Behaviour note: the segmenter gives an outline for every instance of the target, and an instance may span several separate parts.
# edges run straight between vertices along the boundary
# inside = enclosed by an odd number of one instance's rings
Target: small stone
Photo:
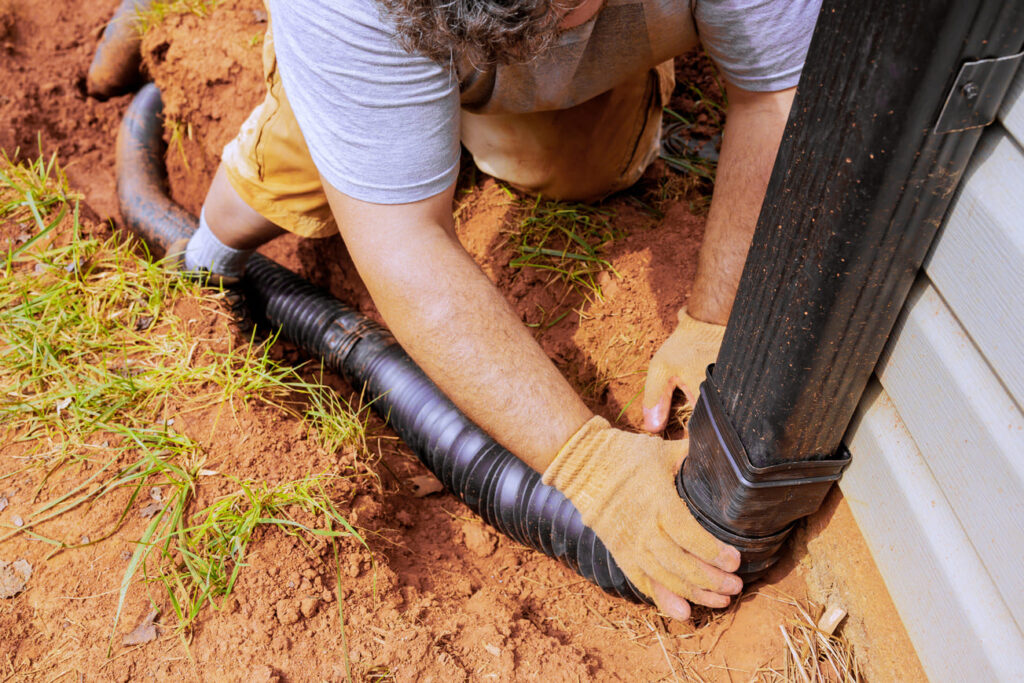
[[[421,498],[445,490],[442,484],[434,475],[421,475],[413,477],[408,480],[412,488],[414,497]]]
[[[490,654],[496,657],[501,657],[501,650],[496,646],[488,643],[484,645],[484,649]]]
[[[279,622],[283,625],[291,625],[297,623],[300,619],[300,607],[298,601],[289,599],[281,599],[276,606],[276,614]]]
[[[155,502],[146,505],[141,509],[139,513],[142,518],[148,519],[153,517],[162,510],[163,506],[160,504]]]
[[[24,590],[32,574],[33,569],[30,563],[23,559],[19,559],[11,563],[0,560],[0,598],[13,598]]]
[[[82,545],[86,545],[90,543],[90,537],[86,535],[82,535],[80,539],[80,544]]]
[[[4,496],[0,496],[0,512],[1,512],[7,508],[8,504],[8,499]]]
[[[16,527],[20,528],[24,526],[24,521],[19,515],[14,515],[11,519],[12,524]]]
[[[131,633],[127,634],[123,639],[123,645],[128,646],[141,645],[155,640],[158,636],[157,625],[153,623],[158,615],[158,610],[153,610],[147,614]]]
[[[321,599],[326,603],[332,603],[335,597],[334,593],[328,590],[324,590],[321,594]]]
[[[847,612],[843,607],[833,604],[828,607],[821,617],[817,625],[819,630],[829,635],[834,633],[840,622],[847,616]]]
[[[301,601],[300,610],[303,616],[308,619],[312,617],[316,614],[318,606],[318,600],[315,598],[306,598]]]

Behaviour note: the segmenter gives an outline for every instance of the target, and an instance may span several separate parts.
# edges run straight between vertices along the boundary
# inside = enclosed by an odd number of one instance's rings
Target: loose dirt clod
[[[22,558],[13,562],[8,562],[0,560],[0,599],[12,598],[21,593],[26,587],[28,581],[32,574],[32,567],[30,563]]]
[[[318,599],[314,598],[306,598],[301,601],[300,606],[300,610],[303,616],[308,619],[312,617],[316,614],[318,606]]]
[[[493,533],[479,524],[475,523],[465,523],[463,526],[465,544],[468,549],[480,557],[488,557],[494,553],[497,545],[497,538]]]
[[[291,625],[297,623],[301,617],[300,604],[298,600],[290,599],[281,599],[276,606],[276,614],[279,622],[283,625]]]

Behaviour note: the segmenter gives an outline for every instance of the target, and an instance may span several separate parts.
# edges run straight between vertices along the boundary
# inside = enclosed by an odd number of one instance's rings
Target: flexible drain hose
[[[136,89],[143,81],[140,71],[141,63],[141,37],[139,13],[148,10],[153,4],[154,0],[122,0],[105,29],[87,74],[86,84],[88,93],[95,98],[102,100],[119,95],[126,94]]]
[[[438,478],[445,487],[497,529],[521,543],[560,560],[608,592],[635,601],[648,601],[625,577],[595,533],[583,524],[579,512],[557,489],[543,484],[540,475],[478,428],[432,383],[384,328],[282,266],[257,254],[250,261],[242,282],[251,314],[280,329],[285,337],[360,388],[376,410]],[[118,193],[126,226],[161,252],[173,241],[194,231],[196,220],[167,197],[164,167],[160,92],[150,84],[138,94],[127,111],[117,139]]]

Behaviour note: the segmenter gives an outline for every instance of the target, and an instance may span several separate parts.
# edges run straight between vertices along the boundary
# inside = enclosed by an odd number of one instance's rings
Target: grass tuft
[[[336,452],[347,446],[354,446],[360,451],[367,451],[366,439],[370,420],[370,404],[356,406],[332,389],[314,381],[304,386],[309,405],[304,414],[304,418],[318,444],[327,451]]]
[[[170,16],[184,14],[192,14],[201,18],[208,16],[223,0],[158,0],[145,9],[136,12],[138,32],[143,35],[153,28],[161,24]]]
[[[531,268],[549,272],[586,298],[601,298],[601,289],[596,277],[604,271],[617,275],[612,264],[601,255],[607,245],[624,235],[612,226],[614,212],[598,206],[554,201],[536,197],[517,200],[524,215],[509,235],[509,242],[517,255],[509,262],[512,268]]]
[[[294,536],[332,539],[351,537],[368,549],[365,540],[348,522],[332,501],[330,486],[338,477],[320,474],[271,486],[263,482],[236,481],[239,490],[190,515],[185,512],[195,491],[197,477],[205,472],[200,469],[187,470],[168,466],[165,473],[171,492],[160,512],[154,516],[136,549],[131,565],[122,582],[121,602],[134,574],[141,568],[149,580],[159,582],[165,587],[181,629],[191,624],[204,606],[230,594],[245,563],[249,545],[258,527],[274,527]],[[149,564],[155,553],[157,562],[155,576],[149,576]],[[303,513],[320,523],[300,522],[296,516]]]
[[[204,478],[212,477],[222,489],[226,479],[205,468],[205,446],[173,428],[174,416],[213,408],[234,410],[253,402],[271,405],[285,414],[305,418],[314,437],[325,449],[349,448],[366,455],[367,409],[354,407],[321,384],[311,382],[271,358],[274,339],[220,342],[188,316],[204,309],[207,318],[224,315],[223,293],[214,293],[138,255],[135,241],[115,236],[105,239],[84,236],[73,194],[54,157],[16,164],[0,153],[0,235],[24,231],[22,243],[7,248],[0,285],[0,455],[13,448],[21,468],[2,477],[35,477],[34,501],[44,498],[18,527],[0,528],[0,541],[22,533],[53,548],[53,553],[102,542],[138,519],[136,503],[145,502],[145,524],[121,582],[115,629],[129,589],[140,576],[164,586],[181,628],[189,626],[204,607],[232,591],[257,527],[272,527],[303,538],[352,539],[367,546],[336,506],[341,477],[321,475],[275,484],[226,478],[238,489],[201,510],[194,510]],[[108,497],[120,513],[86,536],[67,539],[46,537],[46,523],[74,510],[85,509]]]

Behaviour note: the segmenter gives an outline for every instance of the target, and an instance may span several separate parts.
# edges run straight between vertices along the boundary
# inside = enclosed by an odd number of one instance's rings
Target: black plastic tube
[[[611,594],[635,601],[649,601],[628,581],[596,534],[583,524],[579,512],[557,489],[543,484],[540,475],[473,424],[414,363],[385,328],[271,260],[256,254],[250,261],[242,285],[251,314],[281,331],[282,335],[363,390],[376,410],[450,491],[499,531],[564,563]],[[163,153],[160,92],[150,84],[137,95],[126,114],[118,136],[118,193],[125,224],[159,252],[195,229],[196,220],[167,197]]]
[[[122,0],[105,29],[87,74],[86,84],[89,95],[100,100],[132,92],[144,82],[141,72],[141,38],[139,13],[149,9],[154,0]]]

